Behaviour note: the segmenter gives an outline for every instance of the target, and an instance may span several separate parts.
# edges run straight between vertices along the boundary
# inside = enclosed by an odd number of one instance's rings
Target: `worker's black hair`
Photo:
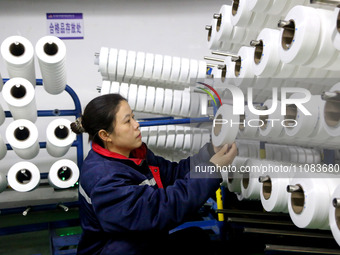
[[[105,95],[99,96],[90,101],[85,108],[83,115],[71,124],[71,130],[77,134],[85,132],[89,134],[89,141],[93,141],[103,147],[104,147],[103,142],[97,133],[102,129],[108,132],[108,133],[112,133],[114,128],[116,118],[116,114],[119,109],[120,102],[124,100],[127,101],[125,98],[118,94],[107,94]]]

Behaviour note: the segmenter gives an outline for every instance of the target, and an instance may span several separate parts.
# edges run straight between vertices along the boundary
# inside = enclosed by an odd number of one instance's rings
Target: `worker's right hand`
[[[210,162],[211,162],[217,166],[226,166],[230,165],[233,161],[237,154],[237,148],[235,143],[234,143],[230,146],[227,144],[222,147],[215,155],[211,157]]]

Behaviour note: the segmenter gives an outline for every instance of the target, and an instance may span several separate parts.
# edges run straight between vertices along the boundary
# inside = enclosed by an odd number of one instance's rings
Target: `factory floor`
[[[0,255],[37,255],[39,254],[44,255],[51,254],[50,251],[49,233],[48,229],[43,231],[39,231],[26,233],[15,234],[3,236],[0,237]]]
[[[48,255],[53,254],[51,243],[51,235],[59,237],[71,235],[79,235],[81,231],[79,224],[79,216],[78,209],[73,208],[66,212],[59,210],[29,212],[27,216],[23,216],[19,213],[4,215],[0,215],[0,255]]]
[[[3,255],[49,255],[53,254],[51,251],[49,235],[49,231],[45,230],[46,231],[39,231],[27,233],[16,234],[5,236],[0,236],[0,254]],[[228,250],[228,244],[224,244],[221,242],[214,241],[214,255],[231,254],[238,254],[233,252],[230,248]],[[252,255],[256,255],[256,253],[252,253]]]
[[[81,231],[79,224],[79,214],[77,208],[73,208],[66,212],[60,210],[56,210],[36,212],[30,212],[25,218],[21,213],[4,215],[0,214],[0,255],[36,255],[75,254],[77,242]],[[248,228],[248,235],[243,225],[236,222],[235,215],[232,214],[224,219],[229,221],[223,225],[222,234],[228,240],[221,240],[209,229],[213,246],[212,251],[214,255],[231,254],[253,255],[262,254],[282,254],[282,252],[273,252],[269,253],[264,251],[264,243],[275,244],[313,246],[320,246],[335,251],[321,254],[340,254],[340,250],[331,235],[330,231],[307,231],[314,237],[313,239],[295,236],[299,233],[304,234],[306,231],[299,230],[291,226],[287,228],[292,230],[295,235],[291,238],[287,236],[263,234],[253,234],[249,232],[255,226],[258,231],[265,227],[257,224]],[[245,217],[249,225],[251,218]],[[237,217],[242,217],[238,210]],[[280,229],[287,226],[279,225]],[[268,215],[265,220],[270,221]],[[75,253],[68,253],[73,250]],[[276,225],[271,228],[276,229]],[[292,254],[302,254],[293,252]],[[313,252],[308,254],[314,254]]]

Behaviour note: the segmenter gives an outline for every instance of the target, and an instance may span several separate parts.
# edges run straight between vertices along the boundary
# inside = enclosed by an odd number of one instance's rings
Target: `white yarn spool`
[[[270,113],[267,117],[263,116],[262,117],[264,118],[260,118],[266,123],[259,129],[261,136],[271,138],[276,138],[280,137],[284,135],[283,128],[284,127],[280,124],[283,120],[283,116],[281,114],[281,105],[279,101],[275,111],[271,114]],[[271,100],[265,100],[267,101],[263,105],[269,109],[270,108],[275,106],[272,105],[273,101]]]
[[[191,100],[191,95],[190,90],[185,89],[182,94],[182,102],[179,115],[180,114],[182,116],[187,116],[189,115]]]
[[[231,6],[229,5],[222,5],[219,11],[219,18],[217,19],[216,26],[212,29],[215,29],[216,33],[216,37],[219,43],[219,48],[223,47],[223,43],[226,41],[230,41],[232,33],[233,33],[233,26],[230,19],[231,13]]]
[[[165,83],[169,81],[171,72],[172,70],[172,57],[167,55],[166,54],[163,58],[163,68],[160,80]]]
[[[193,117],[199,117],[200,115],[200,95],[201,94],[192,92],[192,93],[189,94],[190,98],[190,104],[188,114],[188,116]]]
[[[235,26],[232,25],[231,20],[232,11],[231,10],[232,7],[229,5],[222,5],[219,12],[220,16],[217,20],[216,29],[217,32],[216,36],[219,43],[219,49],[224,49],[228,48],[229,46],[229,51],[231,51],[231,43],[237,44],[245,42],[243,41],[246,31],[247,30],[243,27]],[[226,45],[227,43],[228,47],[226,47],[225,43]]]
[[[153,71],[152,80],[155,81],[159,80],[161,76],[163,67],[163,56],[158,54],[155,55],[154,63],[154,67]]]
[[[135,84],[130,84],[129,88],[128,97],[128,102],[132,110],[134,110],[136,108],[137,94],[138,90],[138,86]]]
[[[319,150],[317,149],[312,149],[312,151],[314,155],[314,163],[319,164],[317,163],[321,163],[321,154]]]
[[[121,49],[118,51],[117,68],[117,74],[116,79],[118,82],[122,82],[125,76],[126,69],[127,57],[127,51],[123,49]]]
[[[128,51],[127,56],[126,70],[124,80],[123,78],[124,82],[125,82],[129,83],[132,77],[134,76],[136,63],[136,52],[134,51]]]
[[[143,111],[145,107],[146,93],[146,89],[147,89],[145,85],[139,85],[138,88],[138,92],[136,106],[136,111]]]
[[[329,223],[332,234],[335,240],[340,247],[340,229],[339,214],[340,212],[339,207],[340,189],[340,185],[338,185],[336,189],[334,191],[330,199],[331,203],[329,203]]]
[[[116,93],[114,94],[119,94],[120,87],[120,83],[118,82],[111,82],[111,86],[110,91],[111,94]]]
[[[251,12],[261,13],[265,12],[270,6],[271,5],[271,1],[269,0],[248,0],[246,5],[248,10],[253,11]]]
[[[101,74],[103,79],[106,80],[110,78],[108,71],[109,59],[109,48],[105,47],[101,47],[99,55],[99,70],[98,70]]]
[[[320,108],[322,101],[320,96],[313,96],[308,102],[303,105],[312,115],[306,115],[302,112],[300,108],[296,107],[296,105],[287,105],[286,110],[286,114],[285,119],[291,119],[296,121],[294,125],[295,126],[287,127],[288,123],[286,123],[284,128],[287,135],[295,138],[296,137],[301,138],[310,136],[315,129],[318,124],[320,116]],[[302,95],[298,93],[295,93],[290,96],[290,99],[301,98]]]
[[[208,96],[205,94],[201,94],[199,95],[200,97],[200,113],[202,116],[206,116],[207,115],[208,101]]]
[[[300,228],[323,229],[330,229],[329,224],[329,205],[331,202],[331,197],[335,189],[340,183],[340,179],[330,174],[322,174],[314,173],[307,176],[306,174],[301,174],[291,180],[290,187],[300,187],[299,191],[291,192],[289,195],[288,204],[289,214],[294,224]]]
[[[104,66],[105,60],[103,60],[102,76],[104,80],[106,78],[104,77],[108,76],[108,79],[112,81],[116,81],[117,79],[117,75],[118,49],[114,48],[110,48],[112,49],[109,49],[109,53],[107,67],[107,73],[109,73],[106,76],[105,70],[105,64]],[[102,57],[104,58],[106,53],[106,48],[102,48],[103,50],[103,52],[101,49],[100,58]],[[101,55],[103,54],[103,56]]]
[[[217,50],[219,47],[219,41],[217,35],[217,30],[216,32],[215,28],[217,24],[217,20],[216,19],[212,19],[210,25],[206,27],[207,32],[208,30],[207,41],[208,45],[208,49],[213,50]]]
[[[198,93],[190,93],[190,103],[188,115],[191,117],[199,117],[200,115],[200,94]]]
[[[35,89],[33,85],[27,80],[23,78],[12,78],[5,83],[2,93],[5,100],[9,108],[14,120],[23,119],[27,119],[33,122],[37,121],[37,112],[35,96]]]
[[[111,83],[111,81],[105,80],[102,83],[102,84],[100,92],[101,95],[105,95],[110,93]]]
[[[193,59],[190,59],[190,69],[188,77],[188,79],[187,83],[192,83],[196,82],[197,77],[198,73],[198,61]]]
[[[309,164],[313,164],[314,162],[314,153],[310,150],[312,149],[307,149],[305,148],[306,159],[306,163]]]
[[[11,78],[19,77],[24,78],[31,82],[34,87],[36,83],[35,71],[34,62],[34,49],[32,43],[27,39],[21,36],[10,36],[3,41],[1,45],[1,54],[5,62],[10,79]]]
[[[234,71],[235,79],[235,85],[241,88],[242,89],[243,88],[252,87],[256,79],[256,77],[253,70],[253,48],[245,46],[241,47],[237,55],[241,58],[235,62],[235,65],[233,71]]]
[[[316,12],[316,10],[310,7],[297,6],[290,10],[285,19],[287,21],[294,20],[293,27],[288,27],[282,30],[281,31],[281,42],[282,46],[280,49],[280,56],[281,60],[285,63],[299,64],[303,64],[309,60],[314,51],[317,46],[318,39],[320,30],[320,21]]]
[[[7,152],[7,147],[4,141],[3,140],[2,136],[0,134],[0,160],[4,158],[6,156]]]
[[[296,147],[297,154],[298,156],[298,160],[297,162],[301,164],[305,164],[306,162],[306,154],[304,149],[300,147]]]
[[[183,91],[179,90],[174,90],[173,93],[173,102],[171,112],[172,115],[179,115],[180,113],[180,111],[182,103],[182,95]]]
[[[201,146],[202,138],[202,133],[201,129],[194,129],[193,132],[192,136],[191,149],[192,152],[198,152],[201,147],[199,146]]]
[[[235,140],[239,129],[239,125],[234,123],[239,123],[240,119],[240,115],[234,115],[233,112],[233,108],[231,105],[223,104],[217,111],[213,122],[212,135],[212,142],[214,146],[218,147],[227,144],[231,145]]]
[[[20,120],[16,120],[9,124],[6,130],[6,139],[13,149],[18,156],[24,159],[31,159],[38,155],[39,151],[38,134],[38,129],[31,121],[23,119],[18,119]]]
[[[233,171],[222,172],[223,182],[227,187],[230,192],[234,192],[241,193],[241,182],[243,174],[241,173],[240,168],[240,167],[245,165],[247,160],[247,158],[241,157],[236,157],[232,163],[232,166],[235,166],[236,170],[235,172]]]
[[[268,14],[266,15],[283,15],[283,13],[287,12],[290,6],[291,0],[271,0],[270,3],[269,7],[266,13]]]
[[[147,89],[146,95],[146,99],[144,111],[148,112],[152,112],[154,108],[155,96],[155,87],[151,86],[148,86]]]
[[[142,138],[142,142],[146,144],[148,144],[149,128],[150,127],[141,127],[140,129]]]
[[[145,58],[145,67],[144,71],[143,80],[148,81],[152,78],[154,66],[154,54],[150,53],[146,53]]]
[[[289,147],[285,145],[283,145],[281,149],[282,153],[281,154],[282,161],[287,162],[291,162]]]
[[[45,90],[49,93],[54,95],[59,94],[64,91],[67,83],[66,66],[66,45],[62,40],[55,36],[44,36],[38,40],[35,48],[43,80],[43,85]],[[105,72],[107,73],[107,64]]]
[[[128,100],[129,90],[129,84],[125,83],[121,83],[120,86],[119,94],[123,97]]]
[[[339,137],[340,135],[340,116],[339,118],[340,111],[340,107],[339,109],[340,103],[339,99],[340,91],[340,83],[337,83],[331,88],[329,92],[337,93],[336,94],[337,96],[335,97],[336,101],[331,99],[327,101],[323,100],[321,104],[321,110],[320,108],[321,114],[321,121],[322,125],[330,136]]]
[[[145,53],[143,52],[137,52],[136,63],[135,71],[133,80],[137,82],[141,82],[139,81],[143,80],[145,65]]]
[[[156,89],[154,109],[153,111],[156,113],[162,113],[163,111],[163,105],[165,96],[164,93],[164,89],[159,87],[156,88]]]
[[[153,126],[149,127],[149,132],[148,143],[147,145],[152,148],[152,147],[156,147],[157,143],[158,133],[158,127],[156,126]]]
[[[275,145],[273,144],[266,143],[265,145],[266,159],[269,160],[274,160],[274,151]]]
[[[282,64],[279,54],[280,32],[275,29],[263,28],[259,34],[256,40],[260,44],[255,46],[254,53],[253,70],[255,75],[263,77],[291,77],[296,67],[294,65]]]
[[[15,164],[9,169],[9,170],[7,174],[7,178],[9,186],[13,189],[19,192],[27,192],[31,191],[36,188],[39,184],[40,180],[40,172],[36,165],[30,162],[19,162]]]
[[[47,151],[51,156],[56,157],[61,157],[65,155],[68,151],[76,138],[76,134],[70,129],[71,123],[72,122],[66,119],[59,119],[61,118],[51,121],[47,127],[46,132],[46,139],[47,137],[46,147]]]
[[[222,69],[221,80],[225,79],[224,83],[228,82],[227,83],[232,85],[236,85],[235,81],[236,79],[235,72],[235,68],[236,62],[231,60],[230,56],[224,59],[225,69]],[[240,64],[239,62],[238,64]]]
[[[281,212],[288,213],[288,200],[287,185],[289,185],[291,177],[292,177],[292,173],[274,172],[275,173],[270,173],[262,175],[259,179],[262,185],[260,192],[261,203],[264,209],[268,212]],[[281,167],[282,163],[273,161],[264,161],[267,166],[277,167]]]
[[[179,125],[176,125],[175,128],[175,134],[176,132],[175,138],[174,149],[177,150],[181,150],[183,148],[184,136],[184,127]]]
[[[178,81],[181,68],[181,59],[178,57],[172,57],[172,65],[171,69],[170,82],[174,82],[174,83]]]
[[[261,185],[258,181],[258,179],[261,174],[260,172],[254,171],[255,170],[251,168],[247,169],[248,171],[243,172],[241,183],[241,195],[242,193],[244,199],[251,200],[260,200],[260,195]],[[246,166],[251,167],[256,166],[260,166],[262,161],[253,159],[248,159],[245,163]]]
[[[255,29],[255,30],[262,26],[265,20],[266,15],[259,15],[251,11],[247,8],[247,1],[243,0],[239,1],[233,1],[232,6],[232,10],[231,22],[233,26],[247,27],[247,28],[251,29]]]
[[[206,61],[200,60],[198,63],[198,68],[197,79],[200,80],[205,79],[206,77],[207,68],[207,64]]]
[[[222,80],[222,72],[224,76],[226,71],[226,66],[225,68],[222,64],[222,66],[216,67],[213,68],[210,74],[210,75],[212,78],[212,80],[209,79],[206,83],[209,83],[209,85],[214,87],[215,89],[220,90],[225,84],[225,76]]]
[[[181,58],[181,68],[179,76],[179,80],[177,80],[181,83],[187,83],[188,78],[190,69],[190,60],[187,58]]]
[[[167,137],[167,127],[165,126],[160,126],[158,127],[157,140],[157,148],[164,148],[166,143]]]
[[[184,130],[184,134],[183,145],[182,149],[185,151],[190,151],[191,149],[192,139],[192,135],[193,131],[191,127],[186,127],[185,125]]]
[[[282,46],[280,49],[280,56],[283,62],[298,65],[304,65],[313,68],[328,68],[331,70],[339,70],[339,65],[338,61],[340,61],[337,55],[339,54],[332,45],[330,28],[331,24],[330,15],[331,17],[331,11],[320,9],[315,9],[311,7],[301,6],[296,6],[290,10],[285,19],[292,22],[281,31],[281,38]]]
[[[247,144],[245,141],[237,140],[235,141],[238,149],[238,157],[249,157],[248,145]],[[267,146],[267,143],[266,144]]]
[[[170,114],[172,109],[173,97],[173,90],[171,89],[165,89],[164,94],[164,100],[163,109],[162,113],[165,114]]]
[[[240,120],[241,124],[242,122],[246,125],[240,125],[239,131],[241,136],[244,137],[253,138],[258,136],[259,134],[259,122],[254,122],[255,119],[258,119],[258,116],[251,112],[248,107],[247,108],[246,106],[244,115],[242,115],[240,116]]]
[[[335,8],[333,12],[332,19],[332,39],[333,45],[339,52],[340,50],[340,27],[339,23],[340,17],[340,8]]]
[[[259,158],[259,150],[260,146],[259,142],[253,141],[248,141],[248,145],[249,157],[252,158]]]
[[[315,54],[317,54],[316,61],[317,63],[313,65],[309,63],[307,64],[316,68],[320,67],[327,70],[336,71],[340,71],[340,52],[335,49],[333,44],[332,35],[333,31],[329,28],[333,27],[334,21],[332,18],[333,11],[321,9],[316,9],[319,16],[321,25],[320,38],[321,42],[319,44],[319,51]]]
[[[290,155],[290,161],[294,163],[297,163],[298,161],[298,155],[297,150],[295,146],[289,146],[288,148]]]
[[[167,132],[166,130],[167,135],[165,147],[167,149],[174,149],[176,134],[176,129],[174,125],[168,125],[166,126],[167,128]]]
[[[55,162],[51,167],[48,174],[48,180],[50,185],[55,188],[59,189],[63,189],[71,187],[78,181],[80,175],[78,166],[72,161],[67,159],[63,159]]]

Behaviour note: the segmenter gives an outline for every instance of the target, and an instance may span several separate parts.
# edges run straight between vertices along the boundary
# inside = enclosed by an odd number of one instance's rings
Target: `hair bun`
[[[86,131],[83,126],[82,123],[82,117],[78,117],[75,121],[76,122],[72,122],[71,125],[71,129],[74,133],[79,134],[86,132]]]

